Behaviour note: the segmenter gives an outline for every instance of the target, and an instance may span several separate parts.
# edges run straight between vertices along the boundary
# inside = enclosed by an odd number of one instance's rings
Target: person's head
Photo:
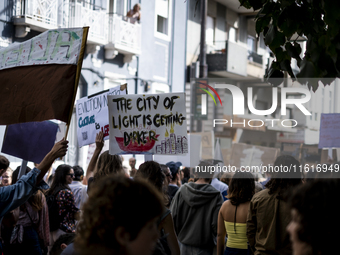
[[[338,230],[340,227],[340,222],[338,214],[338,207],[337,203],[340,192],[340,185],[339,180],[328,180],[323,179],[310,182],[308,182],[296,188],[290,198],[289,203],[291,209],[292,217],[291,221],[287,227],[292,242],[293,254],[296,255],[316,255],[334,254],[334,252],[338,250]]]
[[[73,243],[75,237],[75,233],[68,233],[60,236],[55,242],[52,247],[51,252],[50,250],[50,255],[60,255],[63,251],[69,244]]]
[[[135,12],[137,12],[141,10],[141,5],[137,3],[137,4],[134,5],[133,10]]]
[[[289,189],[294,187],[297,185],[301,184],[302,180],[301,178],[302,176],[300,170],[300,162],[293,157],[289,155],[283,155],[276,158],[274,164],[273,169],[278,171],[274,171],[271,174],[271,178],[265,186],[265,187],[269,189],[269,194],[274,194],[272,193],[278,192],[278,198],[282,198]],[[294,173],[294,168],[296,170]]]
[[[5,156],[0,155],[0,176],[6,171],[9,166],[10,162],[8,160]]]
[[[84,172],[83,168],[78,165],[72,167],[74,172],[74,181],[82,181],[84,176]]]
[[[179,162],[169,161],[171,162],[166,163],[166,166],[168,166],[171,172],[172,177],[172,181],[174,182],[178,180],[179,180],[179,169],[182,164]]]
[[[48,192],[48,194],[52,194],[55,190],[56,188],[60,187],[64,189],[69,189],[70,191],[69,184],[73,183],[72,182],[74,177],[74,172],[71,166],[69,165],[63,164],[58,166],[55,172],[54,177],[52,182],[51,187]]]
[[[248,172],[236,172],[233,176],[230,183],[228,191],[228,198],[230,201],[232,205],[237,205],[250,201],[255,193],[255,182],[253,174]]]
[[[13,171],[12,176],[12,184],[14,184],[21,178],[18,178],[18,177],[20,170],[20,166],[19,166]],[[30,167],[26,166],[26,171],[25,169],[24,175],[28,174],[32,169]]]
[[[229,172],[225,172],[227,173],[223,173],[220,179],[221,182],[223,182],[229,186],[230,184],[230,182],[234,174],[235,173]]]
[[[136,159],[133,157],[129,159],[129,164],[132,170],[133,168],[134,170],[136,163]]]
[[[182,180],[182,184],[186,183],[190,177],[190,168],[186,167],[180,170],[180,179]]]
[[[144,179],[148,181],[157,188],[158,191],[162,192],[165,178],[165,176],[158,162],[152,161],[147,161],[145,162],[139,166],[139,169],[135,177],[137,179],[143,178]]]
[[[1,183],[3,186],[7,186],[12,184],[12,177],[13,171],[9,166],[6,171],[3,173],[1,177],[2,177],[2,183]]]
[[[95,179],[97,180],[101,178],[109,175],[113,173],[116,174],[123,174],[125,173],[123,168],[122,161],[121,157],[118,155],[110,155],[108,150],[101,154],[99,158],[96,166],[96,170],[94,176]]]
[[[165,165],[164,164],[160,164],[160,166],[166,178],[165,177],[166,185],[167,185],[171,182],[172,176],[170,169]]]
[[[156,222],[163,210],[162,199],[158,191],[153,185],[141,180],[132,180],[120,175],[111,175],[98,181],[98,185],[94,186],[89,195],[88,201],[84,204],[83,211],[83,219],[78,226],[78,233],[75,240],[75,247],[76,251],[84,255],[91,254],[96,254],[107,255],[105,254],[147,255],[152,254],[152,250],[158,238],[158,231]]]

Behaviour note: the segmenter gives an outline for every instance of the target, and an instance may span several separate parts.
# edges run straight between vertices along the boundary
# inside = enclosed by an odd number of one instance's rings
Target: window
[[[214,45],[214,41],[215,25],[215,19],[213,17],[207,16],[206,25],[206,43],[209,45]]]
[[[128,11],[129,11],[128,7],[128,3],[127,0],[109,0],[109,13],[114,13],[119,15],[126,16]],[[106,4],[103,1],[102,5]]]
[[[169,40],[170,40],[170,32],[171,12],[171,6],[172,0],[156,0],[156,5],[155,3],[156,8],[155,13],[156,19],[155,24],[156,22],[156,36],[162,39]]]
[[[256,39],[253,37],[248,35],[247,40],[247,47],[249,52],[257,52],[257,50]]]
[[[227,38],[225,38],[229,41],[233,42],[237,42],[238,38],[238,32],[237,28],[234,27],[227,24],[227,36],[226,34]]]

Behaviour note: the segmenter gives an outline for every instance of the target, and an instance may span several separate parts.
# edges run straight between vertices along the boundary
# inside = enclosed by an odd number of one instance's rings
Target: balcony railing
[[[104,24],[107,24],[106,19],[106,10],[94,10],[84,7],[82,3],[70,3],[69,27],[79,27],[88,26],[90,27],[88,37],[88,41],[100,42],[100,44],[106,44],[107,40],[106,33],[107,26]]]
[[[131,57],[133,55],[141,53],[141,26],[138,22],[133,23],[126,17],[116,14],[107,14],[107,10],[100,7],[89,4],[89,1],[65,0],[14,0],[14,9],[13,20],[15,25],[28,27],[34,30],[42,32],[50,29],[89,26],[88,43],[93,45],[106,45],[104,49],[110,49],[114,52],[119,52]],[[21,38],[27,34],[22,33]]]
[[[64,0],[60,1],[56,0],[16,0],[14,3],[15,6],[14,11],[14,25],[26,25],[38,31],[42,32],[48,29],[75,27],[90,26],[89,30],[88,41],[97,44],[106,44],[107,40],[107,33],[105,30],[107,29],[106,10],[97,6],[91,5],[84,1],[79,2],[77,1]]]
[[[219,43],[215,42],[216,50],[214,51],[209,50],[206,56],[208,67],[208,72],[223,72],[222,75],[231,77],[235,74],[241,76],[247,76],[247,49],[242,45],[236,42],[228,41],[224,41],[223,43],[219,42]]]
[[[129,19],[120,15],[116,14],[109,14],[109,23],[108,38],[109,44],[112,44],[116,50],[124,54],[140,54],[141,50],[141,26],[138,22],[131,23]]]
[[[263,56],[256,53],[257,52],[252,51],[248,51],[248,60],[255,63],[262,65],[263,63]]]
[[[15,18],[22,18],[24,17],[32,21],[32,23],[41,24],[42,27],[53,28],[57,27],[58,21],[58,1],[52,0],[18,0],[14,2],[14,14]]]

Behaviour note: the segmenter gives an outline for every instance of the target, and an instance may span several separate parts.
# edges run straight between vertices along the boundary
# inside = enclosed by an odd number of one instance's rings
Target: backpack
[[[63,188],[57,188],[53,193],[47,196],[46,197],[46,201],[48,209],[49,215],[49,222],[50,230],[51,232],[59,229],[61,223],[63,218],[62,219],[62,215],[59,215],[59,206],[57,203],[56,197],[57,195]]]

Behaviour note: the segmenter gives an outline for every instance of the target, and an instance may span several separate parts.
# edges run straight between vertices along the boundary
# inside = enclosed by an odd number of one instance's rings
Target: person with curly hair
[[[132,180],[121,175],[111,175],[104,178],[100,179],[89,194],[89,199],[84,205],[83,220],[79,223],[75,240],[74,247],[77,254],[86,255],[100,254],[101,255],[151,255],[159,236],[157,226],[157,222],[163,210],[163,203],[162,198],[157,189],[145,181],[137,180]]]
[[[58,206],[58,213],[59,219],[52,218],[52,212],[49,212],[50,228],[51,231],[50,236],[50,244],[49,249],[51,249],[54,243],[62,234],[75,232],[76,226],[76,218],[78,217],[78,213],[79,209],[76,207],[75,202],[74,196],[69,186],[72,182],[74,177],[74,171],[70,165],[63,164],[58,166],[55,172],[55,175],[50,189],[47,191],[46,196],[54,196],[56,202]],[[56,223],[58,224],[55,228]]]
[[[164,199],[164,205],[163,212],[157,223],[161,236],[162,244],[163,248],[167,249],[168,253],[172,255],[179,255],[180,253],[177,237],[175,232],[172,218],[170,210],[165,207],[168,203],[168,198],[166,192],[166,186],[164,185],[165,179],[165,175],[162,170],[160,164],[154,161],[147,161],[140,165],[139,169],[135,177],[136,180],[144,179],[156,187],[157,190],[163,194]]]
[[[231,254],[236,255],[238,254],[243,255],[249,254],[249,248],[246,233],[246,222],[249,204],[255,192],[255,183],[253,174],[246,172],[236,172],[233,176],[230,183],[228,194],[228,200],[224,202],[219,212],[218,220],[217,239],[217,254],[220,255],[224,254],[226,255]],[[223,254],[226,233],[229,236],[226,244],[225,252]]]
[[[300,171],[284,172],[288,169],[299,169],[300,163],[294,157],[287,155],[282,155],[277,158],[274,163],[272,176],[266,185],[267,188],[255,194],[250,202],[247,220],[247,235],[250,247],[256,255],[259,254],[291,254],[292,250],[287,231],[286,233],[286,228],[291,219],[288,207],[286,200],[288,192],[298,185],[302,183],[302,176]]]
[[[321,255],[336,254],[339,250],[338,246],[339,236],[338,231],[340,228],[340,222],[338,214],[338,207],[337,203],[340,191],[340,184],[338,179],[323,179],[321,180],[311,181],[295,189],[289,201],[292,219],[287,227],[292,243],[293,253],[295,255]]]

